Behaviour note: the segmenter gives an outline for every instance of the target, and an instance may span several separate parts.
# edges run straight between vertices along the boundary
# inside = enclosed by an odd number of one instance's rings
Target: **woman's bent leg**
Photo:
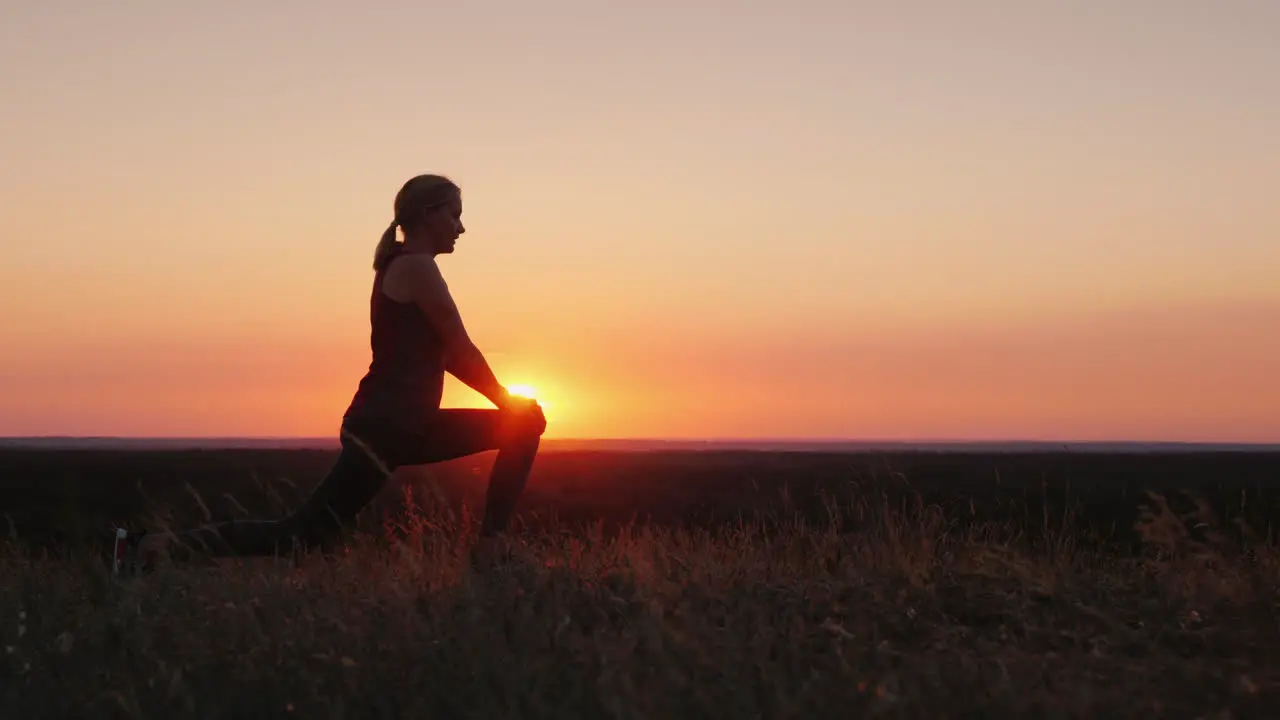
[[[399,460],[404,465],[437,463],[491,450],[498,450],[490,475],[481,534],[487,536],[503,533],[508,527],[518,501],[525,487],[540,445],[540,438],[545,428],[545,421],[517,416],[497,410],[483,409],[443,409],[436,412],[432,422]]]
[[[506,532],[515,508],[528,480],[540,443],[539,435],[527,434],[506,440],[499,448],[491,473],[486,496],[485,512],[481,528],[481,536],[492,536]]]

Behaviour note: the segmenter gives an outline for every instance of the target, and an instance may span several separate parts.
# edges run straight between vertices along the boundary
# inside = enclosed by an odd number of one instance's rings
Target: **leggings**
[[[318,546],[327,551],[352,527],[359,512],[376,496],[396,467],[437,463],[491,450],[499,451],[490,475],[481,534],[488,537],[505,532],[529,476],[546,420],[524,419],[491,409],[439,409],[421,429],[407,431],[388,425],[346,419],[342,429],[340,454],[328,474],[294,513],[275,520],[235,520],[178,533],[175,551],[181,556],[265,556],[300,547]]]

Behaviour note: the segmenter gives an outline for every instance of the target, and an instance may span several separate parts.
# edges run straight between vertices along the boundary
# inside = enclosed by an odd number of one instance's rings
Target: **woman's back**
[[[410,426],[420,426],[434,410],[440,407],[445,370],[444,345],[415,302],[400,302],[388,296],[382,289],[385,274],[401,253],[397,253],[375,274],[370,301],[371,347],[372,359],[344,417],[348,419],[389,421]]]

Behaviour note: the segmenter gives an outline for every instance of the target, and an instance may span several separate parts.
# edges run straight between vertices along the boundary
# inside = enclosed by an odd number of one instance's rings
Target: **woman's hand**
[[[539,435],[546,428],[546,421],[543,409],[535,399],[512,394],[504,390],[505,394],[498,406],[503,412],[508,413],[518,422],[522,424],[527,422],[536,425]]]

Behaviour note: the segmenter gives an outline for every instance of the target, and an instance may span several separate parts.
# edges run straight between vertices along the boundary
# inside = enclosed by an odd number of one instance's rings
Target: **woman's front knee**
[[[506,440],[523,443],[537,442],[546,431],[546,422],[544,417],[531,415],[508,419],[501,431]]]

